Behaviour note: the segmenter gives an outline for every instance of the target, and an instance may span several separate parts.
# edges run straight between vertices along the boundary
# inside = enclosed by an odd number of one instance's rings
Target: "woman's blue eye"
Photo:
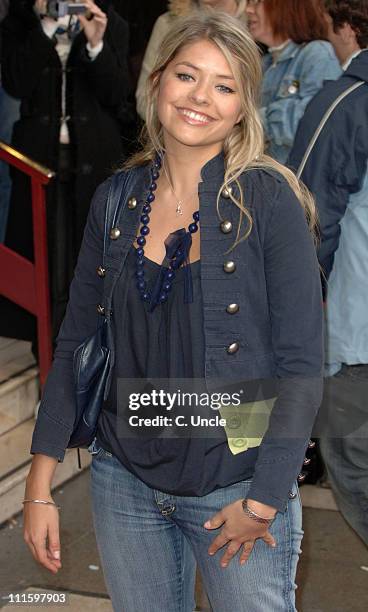
[[[188,81],[192,79],[193,78],[190,74],[184,73],[177,73],[176,75],[180,80],[184,81]]]
[[[234,90],[229,87],[222,85],[218,85],[220,86],[217,86],[220,91],[224,93],[229,94],[234,93]]]
[[[185,82],[194,81],[194,77],[190,74],[186,73],[176,73],[176,77],[180,80]],[[235,93],[234,90],[227,86],[223,85],[219,85],[215,87],[222,93],[228,94]]]

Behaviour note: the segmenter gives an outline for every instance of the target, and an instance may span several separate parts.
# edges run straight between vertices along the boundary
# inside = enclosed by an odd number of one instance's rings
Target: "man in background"
[[[301,122],[289,160],[289,165],[296,171],[322,119],[333,104],[337,104],[322,130],[300,177],[315,196],[320,217],[321,241],[319,251],[319,260],[326,279],[324,288],[326,300],[326,373],[327,377],[321,416],[321,449],[331,484],[339,507],[348,522],[368,545],[368,254],[368,38],[368,0],[326,0],[329,39],[345,72],[338,81],[326,83],[322,91],[311,101]],[[339,98],[354,86],[344,98]]]
[[[56,336],[65,311],[69,288],[89,209],[91,199],[96,188],[126,156],[127,144],[126,126],[127,120],[127,100],[131,86],[127,60],[129,40],[128,24],[115,12],[111,0],[83,0],[91,16],[77,15],[54,18],[47,0],[11,0],[8,13],[2,24],[2,80],[7,93],[21,100],[20,118],[14,126],[11,143],[19,151],[56,172],[56,179],[47,187],[47,223],[50,289],[53,335]],[[13,168],[11,200],[5,240],[6,246],[28,259],[33,260],[33,237],[30,181],[24,174]],[[27,340],[35,340],[35,317],[1,296],[0,303],[0,335]]]
[[[19,110],[20,102],[6,93],[2,86],[1,81],[1,28],[0,31],[0,140],[10,144],[13,125],[19,116]],[[4,241],[6,229],[11,189],[11,181],[8,166],[5,162],[0,162],[0,244]],[[9,6],[9,0],[0,0],[0,24],[7,15]]]

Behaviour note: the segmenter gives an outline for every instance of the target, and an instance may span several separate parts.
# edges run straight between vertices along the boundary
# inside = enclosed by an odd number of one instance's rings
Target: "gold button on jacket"
[[[116,228],[112,228],[110,234],[110,238],[113,240],[115,240],[119,238],[121,234],[121,232],[119,228],[115,227]]]
[[[135,197],[131,197],[128,201],[128,208],[131,210],[135,209],[137,205],[137,199]]]
[[[226,273],[232,273],[235,271],[236,267],[235,262],[231,261],[228,261],[224,263],[223,268]]]
[[[232,230],[232,224],[229,220],[225,220],[220,224],[220,228],[222,233],[227,234],[231,232]]]
[[[228,346],[227,351],[228,354],[232,354],[236,353],[239,349],[239,345],[236,341]]]
[[[229,199],[232,193],[232,188],[230,185],[229,187],[225,187],[222,191],[221,194],[224,198]]]
[[[233,303],[234,304],[229,304],[226,309],[226,312],[230,314],[234,314],[238,312],[239,310],[239,304]]]

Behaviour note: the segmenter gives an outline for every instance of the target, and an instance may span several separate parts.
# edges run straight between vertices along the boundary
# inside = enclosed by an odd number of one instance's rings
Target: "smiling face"
[[[206,147],[214,155],[221,151],[225,140],[241,117],[241,104],[237,86],[230,65],[221,51],[215,44],[207,40],[199,40],[181,48],[160,76],[157,104],[157,113],[163,129],[165,148],[178,144],[194,147]]]

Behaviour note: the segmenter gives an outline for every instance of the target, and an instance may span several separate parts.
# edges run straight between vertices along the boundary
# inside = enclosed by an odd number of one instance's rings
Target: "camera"
[[[48,0],[47,5],[46,14],[54,19],[57,19],[69,15],[73,15],[84,14],[88,11],[86,5],[82,2],[77,2],[62,0]]]

